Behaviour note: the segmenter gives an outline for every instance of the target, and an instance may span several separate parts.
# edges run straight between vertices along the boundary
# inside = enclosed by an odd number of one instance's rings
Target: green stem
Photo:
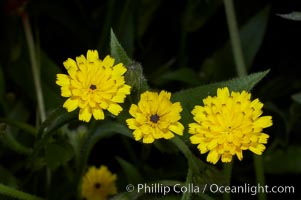
[[[2,122],[6,124],[8,124],[15,127],[19,128],[24,131],[34,136],[35,138],[37,134],[37,130],[32,126],[26,123],[25,123],[18,121],[13,120],[6,118],[0,118],[0,122]]]
[[[0,183],[0,194],[8,196],[14,198],[22,200],[43,200],[42,198],[38,197],[35,196],[21,191],[15,189],[7,186]]]
[[[172,143],[177,146],[179,150],[183,153],[186,158],[188,162],[188,170],[185,184],[187,188],[188,186],[188,185],[192,183],[192,180],[193,172],[197,172],[199,169],[199,167],[205,167],[203,166],[198,166],[202,164],[200,161],[200,163],[196,163],[194,155],[192,153],[189,148],[185,143],[183,140],[176,136],[172,139],[171,140]],[[182,200],[189,200],[191,197],[191,193],[189,192],[185,193],[184,193],[181,199]]]
[[[226,184],[229,185],[231,185],[232,167],[233,169],[233,161],[229,163],[225,163],[223,169],[224,175],[226,180]],[[231,198],[231,193],[223,193],[224,200],[230,200]]]
[[[22,16],[22,21],[27,42],[29,53],[31,64],[32,71],[33,75],[34,84],[36,92],[38,106],[41,120],[43,123],[46,119],[46,113],[44,103],[42,87],[41,82],[38,60],[36,56],[35,46],[33,36],[31,29],[29,18],[26,12],[24,11],[21,16]],[[50,169],[46,169],[47,173],[46,172],[47,181],[46,179],[46,184],[47,192],[50,186],[51,176]]]
[[[191,168],[188,168],[187,176],[185,185],[188,189],[189,184],[193,183],[192,182],[192,176],[193,174]],[[191,199],[191,194],[193,193],[189,192],[184,192],[186,193],[183,193],[181,200],[187,200]]]
[[[260,155],[255,155],[254,153],[254,160],[255,174],[257,182],[257,184],[259,184],[264,187],[265,183],[264,169],[263,162],[263,157]],[[267,198],[266,199],[266,194],[263,192],[259,192],[258,195],[258,199],[261,200],[266,200]]]
[[[172,139],[171,140],[178,148],[184,155],[188,161],[189,167],[190,168],[194,171],[198,171],[198,164],[195,162],[194,157],[194,156],[188,147],[180,138],[176,136]]]
[[[237,72],[240,77],[243,76],[247,75],[247,72],[246,67],[244,61],[240,40],[239,33],[236,21],[235,13],[233,4],[233,0],[224,0],[225,9],[227,17],[227,21],[230,34],[231,42],[233,50],[236,66]],[[258,184],[265,185],[265,179],[264,174],[263,161],[262,156],[254,155],[254,164],[256,176],[256,180]],[[266,197],[265,193],[259,193],[258,197],[260,200],[264,200],[267,198]]]
[[[30,155],[32,153],[32,149],[29,148],[19,143],[11,134],[11,132],[5,132],[0,131],[0,133],[5,137],[1,139],[5,144],[6,145],[12,150],[21,154],[26,155]]]
[[[240,37],[236,19],[234,7],[233,2],[233,0],[224,0],[224,3],[227,20],[228,26],[231,42],[236,68],[239,77],[241,77],[247,75],[247,72],[245,64],[242,50],[241,45]]]
[[[40,75],[39,71],[38,62],[36,55],[34,41],[31,29],[30,24],[27,13],[25,12],[23,12],[22,16],[22,20],[24,28],[26,38],[29,52],[32,70],[34,83],[35,88],[36,92],[38,106],[40,114],[41,119],[42,123],[46,118],[46,115],[43,97]]]
[[[231,184],[232,169],[233,167],[233,161],[229,163],[225,163],[224,166],[224,168],[223,169],[225,178],[227,182],[227,184]]]
[[[51,185],[52,176],[51,169],[48,167],[46,167],[46,182],[45,187],[47,196],[49,196],[49,193],[50,189],[49,189]]]

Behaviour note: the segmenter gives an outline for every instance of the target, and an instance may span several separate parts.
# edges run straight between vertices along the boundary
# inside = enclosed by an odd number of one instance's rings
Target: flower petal
[[[117,104],[111,103],[108,108],[107,110],[114,115],[116,115],[116,116],[123,110],[121,106]]]
[[[197,144],[201,154],[208,152],[207,161],[215,164],[220,158],[222,162],[231,162],[233,154],[237,156],[240,161],[243,157],[242,152],[244,150],[249,150],[260,156],[265,149],[264,143],[265,145],[269,136],[261,131],[266,128],[272,125],[272,116],[267,116],[259,117],[262,113],[263,104],[257,99],[256,99],[251,102],[251,94],[246,91],[238,92],[232,91],[230,97],[229,89],[225,87],[226,88],[218,88],[216,96],[209,96],[203,100],[204,106],[196,105],[191,112],[196,123],[190,123],[188,132],[191,134],[190,140],[192,144]]]
[[[63,105],[63,107],[67,109],[68,112],[74,111],[79,105],[79,101],[78,98],[74,98],[70,97],[72,98],[68,98]]]
[[[67,71],[77,71],[78,69],[78,68],[76,63],[73,59],[69,58],[64,62],[63,63],[63,64]]]
[[[112,67],[115,61],[113,58],[108,55],[109,56],[106,56],[102,62],[102,65],[106,68],[107,68],[110,67],[108,68]]]
[[[133,133],[134,139],[137,141],[141,140],[143,138],[143,134],[141,130],[140,129],[136,129]]]
[[[176,122],[174,123],[169,126],[169,130],[170,130],[175,133],[179,135],[183,135],[184,127],[180,122]]]
[[[146,144],[150,143],[153,143],[154,141],[154,137],[150,134],[146,135],[144,135],[143,139],[143,143],[148,143]]]
[[[123,65],[124,64],[120,63],[118,64],[113,67],[112,76],[113,77],[119,77],[124,74],[127,70]]]
[[[81,107],[79,117],[82,121],[89,121],[92,116],[96,119],[104,119],[104,115],[103,110],[105,109],[117,116],[122,111],[122,107],[117,103],[123,103],[126,97],[130,92],[131,86],[125,84],[125,79],[123,75],[126,71],[126,69],[121,62],[113,68],[114,59],[107,55],[103,61],[99,60],[98,50],[88,50],[86,56],[83,55],[76,57],[76,61],[70,58],[69,58],[63,63],[69,74],[57,74],[56,84],[61,85],[61,96],[66,97],[70,97],[63,105],[69,112],[74,110],[78,107]]]
[[[57,77],[56,84],[62,86],[69,86],[70,84],[70,77],[68,75],[62,74],[58,74],[56,75]]]
[[[87,61],[90,62],[96,62],[99,58],[98,51],[96,50],[88,50],[87,53]]]
[[[81,108],[79,114],[79,120],[86,121],[84,122],[89,122],[91,118],[92,114],[90,107],[84,107],[86,108]]]
[[[93,117],[97,120],[103,120],[104,118],[104,113],[102,109],[100,108],[95,108],[91,111],[93,112]]]
[[[139,138],[144,143],[150,143],[154,142],[154,140],[163,138],[166,139],[170,139],[174,137],[174,133],[181,135],[183,134],[184,127],[178,120],[181,118],[180,115],[182,108],[179,102],[173,104],[170,100],[170,93],[164,91],[159,94],[155,92],[146,91],[140,95],[140,100],[136,106],[136,104],[132,104],[129,111],[130,115],[135,118],[126,119],[126,121],[129,128],[135,130],[133,134],[134,134],[135,139]],[[136,136],[138,131],[139,137]]]
[[[272,126],[272,117],[270,116],[264,116],[259,118],[253,123],[255,127],[267,128],[268,127]]]
[[[206,161],[211,163],[216,164],[220,157],[220,156],[215,150],[211,150],[213,151],[210,151],[208,155]]]

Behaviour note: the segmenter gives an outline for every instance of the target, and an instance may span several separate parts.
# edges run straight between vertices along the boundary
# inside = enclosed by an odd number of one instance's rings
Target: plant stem
[[[23,25],[28,47],[31,64],[32,71],[33,75],[34,84],[36,92],[38,106],[41,120],[43,123],[46,119],[46,113],[44,103],[42,87],[41,83],[40,72],[38,62],[38,60],[36,56],[35,46],[32,32],[28,15],[25,10],[21,15]],[[51,172],[49,168],[46,168],[46,191],[49,191],[51,180]]]
[[[32,149],[29,148],[25,146],[20,143],[13,137],[11,132],[9,131],[0,131],[0,134],[3,135],[3,138],[0,139],[4,142],[5,142],[5,146],[6,145],[12,150],[21,154],[26,155],[30,155],[32,153]]]
[[[232,167],[233,169],[233,161],[229,163],[225,163],[223,168],[224,176],[225,176],[226,182],[227,185],[231,185]],[[224,200],[230,200],[231,198],[231,193],[224,192],[226,193],[223,193]]]
[[[35,196],[21,191],[15,189],[7,186],[0,183],[0,194],[8,196],[14,198],[24,200],[43,200],[42,198],[38,197]]]
[[[265,185],[264,169],[263,162],[263,157],[260,155],[254,155],[254,162],[255,174],[257,182],[257,184],[259,184],[264,187]],[[261,200],[266,200],[266,196],[265,192],[259,192],[258,195],[258,199]]]
[[[35,137],[37,136],[37,130],[32,126],[26,123],[25,123],[18,121],[12,120],[8,118],[1,118],[0,116],[0,122],[2,122],[6,124],[8,124],[15,127],[19,128],[25,132],[30,134]]]
[[[178,148],[184,155],[188,161],[189,168],[193,170],[193,171],[197,171],[199,166],[198,165],[195,161],[194,158],[194,156],[188,147],[185,143],[184,141],[177,137],[173,137],[175,138],[171,139],[171,142],[178,147]],[[204,167],[203,165],[202,167]]]
[[[224,3],[227,20],[230,37],[235,62],[236,66],[237,73],[239,77],[241,77],[247,75],[247,72],[244,60],[239,33],[235,13],[233,2],[233,0],[224,0]]]
[[[193,175],[192,170],[189,166],[186,179],[185,185],[188,189],[189,185],[190,184],[192,183],[192,177]],[[193,193],[189,192],[184,192],[182,196],[181,200],[187,200],[191,199],[191,194]]]
[[[34,83],[35,88],[36,92],[38,106],[40,114],[41,119],[42,123],[46,118],[46,115],[43,97],[40,75],[39,71],[38,62],[36,55],[35,46],[33,37],[30,24],[27,13],[24,11],[22,14],[22,21],[24,28],[26,38],[29,52],[32,70]]]
[[[247,75],[247,72],[243,56],[243,52],[242,52],[239,34],[239,31],[237,25],[234,8],[233,4],[233,0],[224,0],[225,9],[226,13],[228,26],[231,40],[231,43],[232,47],[238,75],[240,77]],[[265,179],[264,174],[263,161],[262,156],[259,156],[254,154],[254,163],[256,178],[257,183],[262,185],[263,187],[265,184]],[[265,200],[266,198],[266,194],[262,192],[257,197],[261,200]]]

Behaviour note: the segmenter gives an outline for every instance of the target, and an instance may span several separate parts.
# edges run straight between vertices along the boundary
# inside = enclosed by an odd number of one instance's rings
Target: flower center
[[[156,123],[157,123],[160,118],[157,114],[153,114],[155,115],[151,115],[150,120],[151,122]]]
[[[97,182],[97,183],[94,184],[95,189],[99,189],[101,186],[101,184]]]
[[[233,128],[230,124],[226,129],[227,135],[228,135],[232,134],[233,130]]]
[[[97,88],[96,85],[92,84],[91,83],[90,88],[91,90],[95,90]]]

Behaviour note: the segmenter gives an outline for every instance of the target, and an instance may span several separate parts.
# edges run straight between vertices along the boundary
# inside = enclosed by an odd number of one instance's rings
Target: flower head
[[[69,113],[79,107],[79,120],[89,122],[93,114],[93,117],[98,120],[104,119],[104,114],[103,110],[107,110],[114,115],[118,115],[122,110],[122,107],[118,104],[124,102],[126,95],[130,94],[130,86],[125,83],[124,74],[126,70],[122,63],[120,63],[114,66],[114,59],[109,56],[105,56],[104,60],[100,60],[97,51],[88,50],[87,57],[82,55],[76,58],[76,61],[70,58],[69,58],[63,63],[69,75],[63,74],[57,74],[57,79],[56,84],[61,86],[61,96],[68,97],[63,106]]]
[[[208,152],[207,161],[216,164],[221,157],[221,162],[231,162],[233,154],[237,156],[240,161],[243,157],[242,152],[244,150],[249,150],[256,154],[261,155],[265,148],[264,144],[266,144],[269,137],[269,135],[262,133],[263,129],[272,125],[272,116],[261,116],[263,104],[257,99],[250,101],[251,94],[245,91],[240,92],[233,92],[229,93],[229,89],[227,88],[219,88],[217,91],[217,96],[213,97],[209,96],[203,100],[204,106],[196,105],[192,111],[196,123],[189,123],[189,133],[194,134],[189,138],[193,144],[197,144],[201,154]]]
[[[83,198],[87,200],[106,200],[109,195],[113,195],[117,193],[117,189],[115,185],[115,182],[117,178],[116,174],[112,174],[108,169],[106,166],[100,166],[100,168],[95,168],[97,167],[93,166],[89,168],[87,172],[84,176],[82,182],[81,193]]]
[[[184,126],[178,121],[181,119],[180,112],[183,110],[179,102],[173,103],[170,101],[171,93],[164,91],[159,92],[161,93],[147,91],[142,93],[138,105],[132,104],[129,111],[132,117],[135,117],[126,120],[127,124],[129,128],[134,130],[133,134],[136,141],[138,141],[142,139],[143,143],[152,143],[156,139],[162,138],[167,139],[174,137],[174,133],[181,135],[183,134]]]

